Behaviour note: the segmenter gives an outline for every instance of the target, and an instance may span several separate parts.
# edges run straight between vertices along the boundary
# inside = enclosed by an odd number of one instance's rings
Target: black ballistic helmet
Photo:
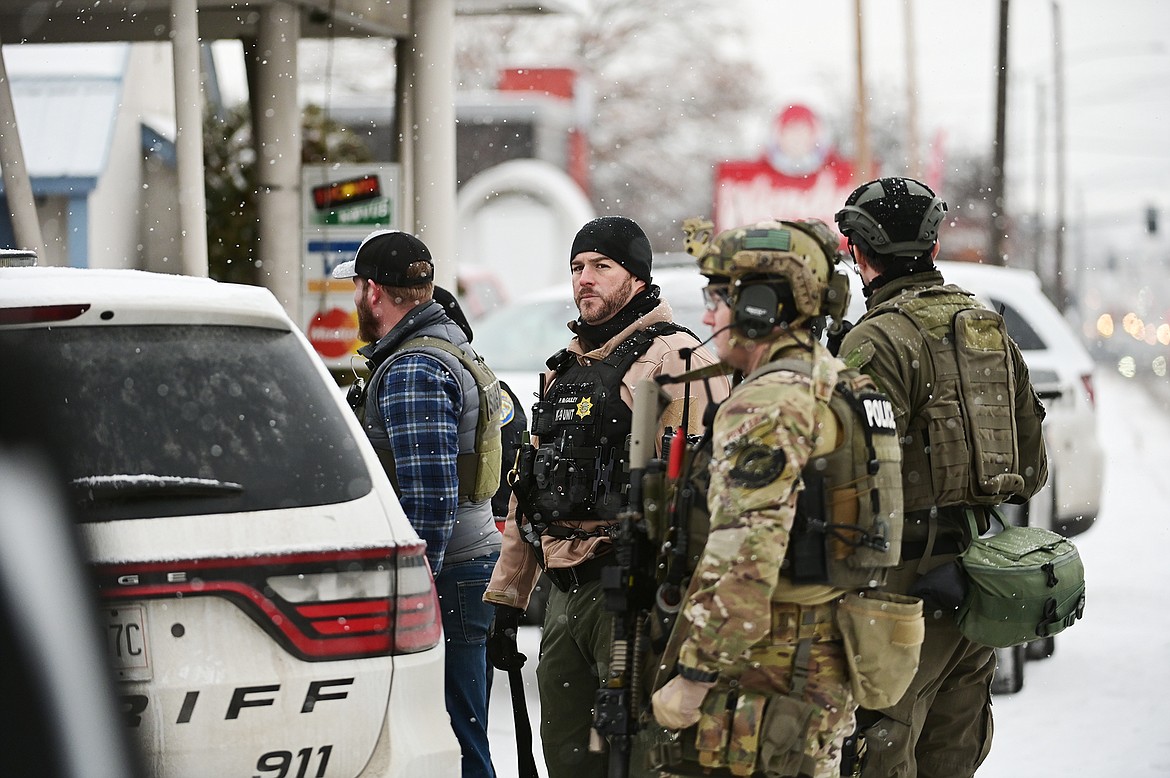
[[[851,193],[844,206],[835,216],[839,231],[850,240],[876,255],[909,259],[918,258],[931,249],[937,240],[940,225],[947,208],[946,203],[924,184],[914,179],[899,177],[886,177],[863,184]]]

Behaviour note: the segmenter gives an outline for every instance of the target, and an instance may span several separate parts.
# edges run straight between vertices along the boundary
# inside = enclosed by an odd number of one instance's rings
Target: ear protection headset
[[[736,297],[732,313],[732,328],[747,338],[755,340],[769,334],[776,324],[780,301],[774,289],[766,283],[754,283],[742,287]]]
[[[732,316],[731,327],[746,338],[754,340],[768,336],[776,325],[789,324],[799,316],[793,293],[786,282],[776,279],[759,279],[739,283],[733,288],[734,294],[731,303]]]

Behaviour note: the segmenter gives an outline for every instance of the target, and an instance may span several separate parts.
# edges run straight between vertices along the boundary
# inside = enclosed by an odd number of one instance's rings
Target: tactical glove
[[[486,641],[486,654],[491,665],[497,669],[508,671],[520,669],[528,658],[518,650],[517,637],[522,610],[514,607],[503,605],[496,605],[494,618],[488,630]]]
[[[654,716],[660,725],[671,730],[682,730],[697,723],[700,718],[700,706],[708,691],[713,687],[715,682],[690,680],[680,675],[673,678],[652,696],[652,707]]]

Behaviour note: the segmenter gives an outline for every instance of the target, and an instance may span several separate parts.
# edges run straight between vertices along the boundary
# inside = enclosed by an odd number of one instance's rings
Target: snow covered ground
[[[992,753],[978,774],[981,778],[1080,776],[1093,778],[1170,776],[1170,607],[1160,599],[1170,588],[1170,411],[1138,385],[1102,368],[1098,375],[1099,428],[1106,453],[1105,493],[1100,517],[1094,527],[1074,539],[1084,561],[1087,583],[1086,618],[1058,637],[1053,657],[1027,663],[1024,689],[1016,695],[994,697],[995,737]],[[496,672],[491,705],[490,728],[494,761],[500,778],[516,776],[516,750],[506,674]],[[535,676],[539,628],[523,627],[520,647],[529,657],[524,673],[538,769],[545,775],[540,754]]]

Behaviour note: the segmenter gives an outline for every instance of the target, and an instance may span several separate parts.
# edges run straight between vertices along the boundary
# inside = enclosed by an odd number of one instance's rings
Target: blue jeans
[[[445,642],[445,700],[452,727],[462,749],[462,778],[496,778],[489,751],[487,716],[490,675],[486,655],[486,634],[494,613],[494,607],[481,601],[499,555],[494,553],[455,564],[444,564],[435,580],[439,599]]]

